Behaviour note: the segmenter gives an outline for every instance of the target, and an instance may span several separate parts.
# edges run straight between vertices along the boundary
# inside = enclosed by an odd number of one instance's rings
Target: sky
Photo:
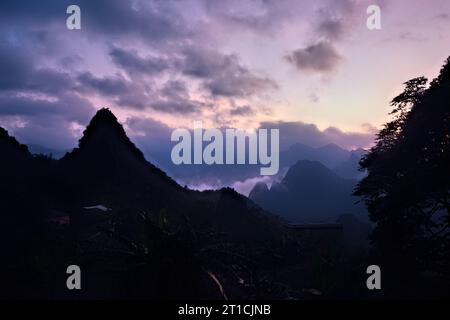
[[[192,128],[193,121],[202,120],[205,127],[257,128],[261,127],[280,128],[281,148],[297,143],[319,146],[333,142],[344,148],[369,147],[373,142],[374,135],[389,118],[390,100],[402,91],[402,83],[417,76],[435,77],[450,51],[450,2],[446,0],[386,0],[380,1],[352,0],[150,0],[146,1],[100,0],[78,1],[52,0],[42,1],[2,0],[0,4],[0,125],[24,143],[65,150],[75,147],[85,127],[98,108],[108,107],[116,114],[133,141],[149,152],[159,152],[164,140],[169,144],[170,131],[178,127]],[[66,7],[75,3],[81,8],[81,30],[68,30],[66,26]],[[381,30],[369,30],[366,25],[368,6],[373,4],[381,7]]]

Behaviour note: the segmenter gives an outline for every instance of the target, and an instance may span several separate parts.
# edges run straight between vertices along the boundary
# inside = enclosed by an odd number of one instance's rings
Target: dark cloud
[[[272,90],[278,88],[276,82],[268,77],[255,74],[241,64],[236,54],[223,54],[215,50],[204,48],[190,48],[183,51],[184,59],[179,63],[183,73],[190,76],[200,78],[204,80],[203,87],[209,91],[212,95],[219,96],[235,97],[250,96],[268,90]]]
[[[22,96],[3,94],[0,97],[0,116],[2,120],[2,124],[10,130],[21,142],[29,144],[34,144],[61,150],[76,146],[76,142],[79,137],[74,136],[71,126],[74,122],[85,127],[95,112],[94,107],[86,100],[75,94],[65,94],[56,99],[49,100],[30,96]],[[13,124],[19,119],[23,125],[17,126]]]
[[[353,0],[334,0],[325,2],[326,5],[318,8],[316,12],[318,16],[316,20],[317,22],[312,32],[312,36],[319,40],[315,43],[311,44],[305,48],[297,49],[288,56],[288,60],[295,65],[301,70],[307,70],[317,72],[327,72],[334,71],[342,58],[336,49],[336,45],[344,40],[351,30],[351,26],[355,23],[355,18],[360,17],[356,12],[357,2]],[[361,7],[359,12],[364,12],[365,8]]]
[[[52,67],[39,66],[41,58],[39,48],[30,48],[29,45],[34,43],[33,38],[30,43],[24,44],[14,39],[9,38],[2,34],[0,40],[0,114],[2,125],[6,127],[24,143],[34,143],[56,148],[66,148],[76,141],[70,128],[73,123],[85,125],[96,110],[89,101],[85,99],[74,90],[76,83],[72,75],[62,70]],[[22,124],[16,127],[17,122]]]
[[[85,123],[93,113],[94,109],[90,102],[74,94],[65,94],[55,99],[41,98],[41,97],[11,94],[0,95],[0,115],[9,116],[24,116],[28,117],[37,116],[42,116],[57,115],[65,118],[70,121],[75,121],[81,123]]]
[[[298,49],[294,51],[285,58],[301,71],[308,71],[320,73],[327,73],[332,72],[336,69],[339,64],[343,59],[334,46],[330,42],[326,41],[321,41],[317,43],[309,46],[305,48]]]
[[[246,69],[240,69],[233,70],[229,69],[205,83],[205,87],[214,95],[218,96],[239,97],[248,97],[260,93],[278,88],[276,82],[266,77],[261,77],[253,74]]]
[[[150,103],[151,108],[158,111],[167,113],[182,114],[197,113],[200,109],[200,108],[204,106],[203,103],[193,101],[186,99],[174,99],[172,100],[161,100],[155,101]]]
[[[64,118],[59,116],[40,116],[29,120],[25,126],[21,127],[10,128],[10,133],[16,137],[21,143],[36,145],[41,146],[59,151],[69,150],[77,146],[77,142],[80,137],[71,130],[71,122]]]
[[[83,9],[86,28],[93,27],[100,33],[111,35],[137,37],[150,42],[182,38],[189,34],[188,25],[182,21],[182,17],[173,5],[174,1],[162,1],[158,0],[136,1],[132,2],[116,0],[102,0],[90,1],[87,0],[78,2]]]
[[[244,106],[237,106],[230,110],[230,115],[235,116],[249,116],[254,114],[255,113],[253,109],[250,106],[246,105]]]
[[[237,28],[266,35],[272,35],[284,25],[290,21],[301,16],[305,10],[307,4],[305,1],[291,0],[259,0],[241,1],[237,0],[219,1],[201,0],[208,14],[212,16],[214,21],[218,21],[229,28]]]
[[[36,58],[28,48],[8,41],[1,37],[0,38],[0,91],[11,90],[25,90],[53,94],[57,94],[63,91],[72,89],[74,82],[70,75],[64,71],[53,68],[45,67],[36,67]]]
[[[171,80],[167,82],[166,82],[164,86],[161,91],[161,93],[164,97],[174,99],[187,99],[189,96],[188,90],[187,86],[185,82],[180,80]]]
[[[112,99],[119,107],[143,110],[148,108],[163,112],[185,114],[198,112],[208,103],[192,100],[186,85],[178,80],[169,81],[161,88],[159,79],[165,79],[180,76],[185,80],[192,77],[199,81],[198,88],[207,92],[200,92],[206,96],[246,97],[277,88],[276,83],[266,76],[256,74],[243,65],[236,54],[224,54],[214,49],[199,46],[197,41],[209,30],[193,27],[195,23],[189,13],[190,7],[178,1],[159,1],[155,0],[126,2],[116,0],[78,1],[82,15],[82,32],[88,35],[90,41],[101,40],[109,49],[109,56],[115,65],[128,73],[133,81],[129,81],[118,74],[114,76],[101,76],[90,70],[83,69],[83,51],[60,55],[68,34],[65,25],[66,7],[73,2],[62,0],[53,0],[43,3],[38,3],[18,0],[13,2],[4,0],[1,5],[0,18],[4,18],[12,28],[6,32],[19,47],[5,52],[0,46],[0,59],[5,62],[0,67],[0,90],[27,90],[59,96],[68,90],[82,95],[92,93]],[[152,55],[144,54],[137,50],[130,50],[121,46],[125,43],[137,43],[147,45]],[[80,33],[74,32],[75,42]],[[146,74],[150,77],[136,77]],[[109,42],[104,43],[105,35]],[[40,49],[33,52],[34,47]],[[160,41],[156,46],[154,41]],[[27,47],[20,44],[27,43]]]
[[[126,50],[116,47],[110,50],[110,54],[115,64],[119,66],[131,74],[137,73],[138,74],[143,73],[151,75],[159,73],[169,68],[169,63],[167,59],[156,57],[141,57],[136,50]]]
[[[317,31],[326,38],[332,40],[338,40],[342,38],[345,32],[345,25],[343,19],[331,18],[327,19],[320,22],[317,28]]]
[[[261,128],[272,128],[280,130],[280,148],[285,150],[294,144],[299,143],[314,147],[320,147],[332,143],[336,144],[344,148],[365,147],[371,145],[374,139],[374,133],[346,132],[334,127],[330,127],[322,131],[314,124],[308,124],[301,122],[291,122],[277,121],[275,122],[262,122],[260,125]]]
[[[114,101],[119,107],[126,108],[131,108],[139,110],[143,110],[144,109],[149,108],[149,102],[150,100],[147,94],[141,91],[136,90],[138,91],[134,92],[129,92],[116,97]]]
[[[126,80],[118,76],[114,77],[95,77],[92,73],[88,72],[83,72],[77,76],[77,79],[80,83],[82,87],[81,89],[93,90],[97,92],[102,94],[115,96],[127,93],[129,89],[129,87]]]
[[[449,20],[450,18],[450,14],[446,13],[439,13],[441,14],[437,14],[436,17],[436,18],[444,20]]]
[[[232,68],[239,67],[236,55],[225,55],[215,50],[202,47],[188,47],[183,50],[183,59],[178,62],[178,66],[185,75],[201,78],[210,78],[218,74],[228,68]]]
[[[82,14],[82,29],[86,30],[92,34],[107,35],[111,37],[119,37],[126,36],[133,37],[137,36],[146,41],[152,42],[178,38],[186,35],[188,31],[187,25],[182,22],[178,11],[174,9],[173,1],[148,0],[144,1],[140,0],[131,2],[118,0],[79,0],[75,3],[70,0],[29,1],[23,0],[2,0],[0,4],[0,24],[6,26],[19,23],[24,24],[31,24],[36,27],[42,28],[54,25],[64,30],[65,28],[66,8],[73,3],[80,6]]]
[[[160,89],[154,90],[147,89],[140,84],[133,86],[131,86],[125,94],[118,95],[115,101],[120,107],[129,107],[137,109],[144,109],[148,108],[160,112],[174,114],[187,114],[198,113],[208,105],[204,102],[192,100],[189,95],[188,89],[184,81],[178,80],[168,80]]]
[[[0,38],[0,90],[6,90],[18,88],[23,88],[31,75],[32,70],[32,65],[26,54],[22,51],[20,47],[14,46],[6,41],[4,38]]]
[[[43,68],[34,70],[30,76],[26,81],[24,89],[25,89],[43,92],[51,94],[61,94],[70,90],[75,86],[74,82],[70,74],[56,69],[47,68]]]
[[[120,0],[80,0],[74,3],[82,8],[82,32],[67,31],[65,24],[67,6],[75,2],[68,0],[29,1],[21,0],[2,0],[0,6],[0,116],[5,117],[23,117],[28,123],[20,130],[24,134],[42,134],[49,138],[53,133],[50,119],[55,122],[54,127],[62,130],[61,136],[69,137],[71,132],[67,130],[71,121],[84,125],[94,108],[82,96],[89,97],[92,92],[109,99],[122,108],[151,109],[161,112],[184,115],[201,113],[203,109],[212,107],[209,101],[219,96],[232,100],[266,93],[277,88],[277,83],[267,75],[258,73],[243,64],[238,55],[221,53],[213,44],[223,36],[223,29],[232,32],[239,28],[245,28],[260,35],[276,31],[291,19],[305,13],[304,7],[311,7],[308,1],[289,0],[211,1],[201,0],[190,2],[171,0],[138,0],[129,2]],[[341,39],[346,30],[344,15],[345,6],[353,1],[336,0],[331,2],[335,9],[322,15],[316,31],[322,40],[314,45],[292,52],[287,59],[299,69],[326,73],[334,70],[341,58],[332,42]],[[120,75],[106,76],[85,69],[84,61],[110,58],[114,64],[109,67],[123,69],[130,77]],[[251,116],[255,111],[249,106],[240,106],[230,103],[231,109],[223,112],[224,117],[237,116]],[[195,84],[200,89],[201,101],[194,100],[190,92]],[[86,40],[96,44],[92,57],[85,52],[91,52],[89,47],[85,47]],[[196,16],[190,11],[197,7],[204,16]],[[138,45],[142,50],[128,50],[134,45]],[[46,135],[44,127],[49,127]]]
[[[68,0],[48,0],[44,2],[38,1],[16,0],[4,0],[0,2],[0,24],[9,25],[13,22],[16,23],[32,23],[42,27],[56,20],[57,16],[61,17],[61,12],[64,16],[67,6],[72,2]],[[61,25],[65,25],[65,19],[61,19]]]

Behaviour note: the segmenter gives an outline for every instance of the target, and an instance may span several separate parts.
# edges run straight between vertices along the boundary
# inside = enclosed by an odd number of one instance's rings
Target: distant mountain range
[[[294,144],[287,150],[280,153],[280,158],[281,166],[285,168],[290,167],[297,163],[298,161],[305,160],[315,161],[319,162],[335,172],[341,177],[351,179],[357,179],[361,178],[365,175],[358,170],[361,157],[366,154],[366,150],[360,148],[350,151],[342,148],[335,144],[329,144],[319,148],[315,148],[302,144]]]
[[[270,189],[265,183],[258,183],[249,194],[249,198],[256,202],[264,208],[294,222],[328,222],[335,221],[341,214],[353,214],[364,221],[368,219],[365,208],[362,204],[355,204],[359,199],[352,195],[353,189],[357,183],[357,179],[346,179],[338,175],[324,165],[317,161],[303,160],[293,165],[289,170],[281,182],[273,184]]]
[[[153,159],[158,165],[162,169],[182,185],[196,186],[205,185],[213,187],[230,186],[239,181],[243,181],[260,176],[259,166],[246,164],[237,166],[209,165],[204,164],[200,165],[174,165],[170,158],[170,147],[166,152],[153,154],[148,150],[144,150],[146,159]],[[360,158],[367,152],[361,148],[350,151],[342,148],[335,144],[329,144],[318,148],[312,147],[302,144],[294,144],[289,149],[280,152],[280,169],[278,179],[282,177],[288,169],[298,161],[303,160],[319,161],[323,164],[343,178],[354,179],[361,179],[366,174],[358,170]],[[39,145],[29,144],[29,149],[32,154],[39,154],[50,155],[55,159],[59,159],[63,157],[67,151],[48,148]]]

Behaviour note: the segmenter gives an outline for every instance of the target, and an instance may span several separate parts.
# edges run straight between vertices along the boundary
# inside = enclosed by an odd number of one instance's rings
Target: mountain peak
[[[329,143],[327,144],[322,146],[317,149],[322,150],[335,151],[339,152],[346,151],[343,148],[338,145],[334,143]]]
[[[306,172],[310,171],[310,170],[331,172],[328,168],[318,161],[304,160],[300,160],[289,169],[288,174],[293,172],[305,171]]]
[[[128,137],[123,127],[119,122],[115,115],[107,108],[102,108],[94,116],[84,131],[82,137],[79,141],[79,146],[71,152],[66,154],[60,161],[72,167],[68,171],[74,172],[79,180],[83,176],[87,179],[96,180],[110,186],[120,180],[121,184],[131,181],[130,176],[146,176],[147,182],[147,186],[154,184],[159,184],[158,189],[163,185],[177,186],[179,185],[164,172],[146,160],[143,154]],[[160,181],[155,175],[163,179],[167,184]]]
[[[299,161],[289,169],[283,180],[283,183],[288,184],[295,184],[301,181],[305,181],[314,180],[322,182],[325,181],[334,180],[338,178],[337,175],[328,168],[318,161],[302,160]]]
[[[258,182],[253,188],[250,192],[248,197],[251,199],[254,199],[269,192],[269,189],[266,183],[262,182]]]
[[[84,131],[82,137],[79,141],[79,145],[78,150],[89,149],[92,145],[96,148],[100,146],[116,145],[118,143],[124,145],[136,156],[141,160],[146,160],[143,154],[128,137],[123,127],[109,108],[103,108],[98,110]]]
[[[1,127],[0,128],[0,143],[9,147],[11,147],[24,153],[27,154],[29,153],[28,148],[27,146],[22,144],[17,141],[14,137],[10,136],[7,130]]]

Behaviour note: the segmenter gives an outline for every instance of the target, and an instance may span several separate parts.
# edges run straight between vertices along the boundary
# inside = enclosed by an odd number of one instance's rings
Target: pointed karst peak
[[[103,108],[98,110],[84,131],[82,137],[79,141],[79,147],[81,148],[88,144],[91,138],[97,134],[101,130],[110,130],[109,134],[110,133],[115,132],[115,134],[122,137],[127,136],[122,126],[118,121],[114,114],[107,108]]]
[[[139,158],[143,160],[144,156],[140,150],[134,145],[128,137],[123,127],[109,108],[99,109],[84,131],[82,137],[79,141],[79,149],[82,150],[93,146],[96,148],[109,145],[115,145],[120,144],[124,145]]]
[[[263,182],[258,182],[253,188],[250,192],[248,196],[251,199],[257,202],[259,201],[263,201],[263,200],[269,193],[269,189],[265,183]]]
[[[306,160],[301,160],[294,164],[288,171],[288,173],[307,173],[313,171],[321,171],[326,172],[330,171],[328,168],[318,161]]]
[[[23,153],[29,154],[27,146],[20,143],[12,136],[10,136],[7,130],[1,127],[0,128],[0,145],[4,146],[5,147],[13,148]]]
[[[254,186],[254,190],[259,191],[257,192],[262,192],[269,191],[267,184],[263,182],[259,182]]]
[[[262,182],[257,182],[259,183],[256,183],[252,190],[250,192],[248,197],[251,199],[257,199],[265,195],[269,192],[269,189],[266,183]]]
[[[303,160],[299,161],[289,169],[283,180],[284,183],[292,184],[296,184],[300,181],[306,181],[310,180],[321,181],[328,181],[331,179],[338,179],[337,175],[321,163],[317,161]]]
[[[334,143],[329,143],[325,145],[324,144],[321,148],[320,146],[320,149],[337,150],[341,151],[344,148],[342,148],[338,145]]]

